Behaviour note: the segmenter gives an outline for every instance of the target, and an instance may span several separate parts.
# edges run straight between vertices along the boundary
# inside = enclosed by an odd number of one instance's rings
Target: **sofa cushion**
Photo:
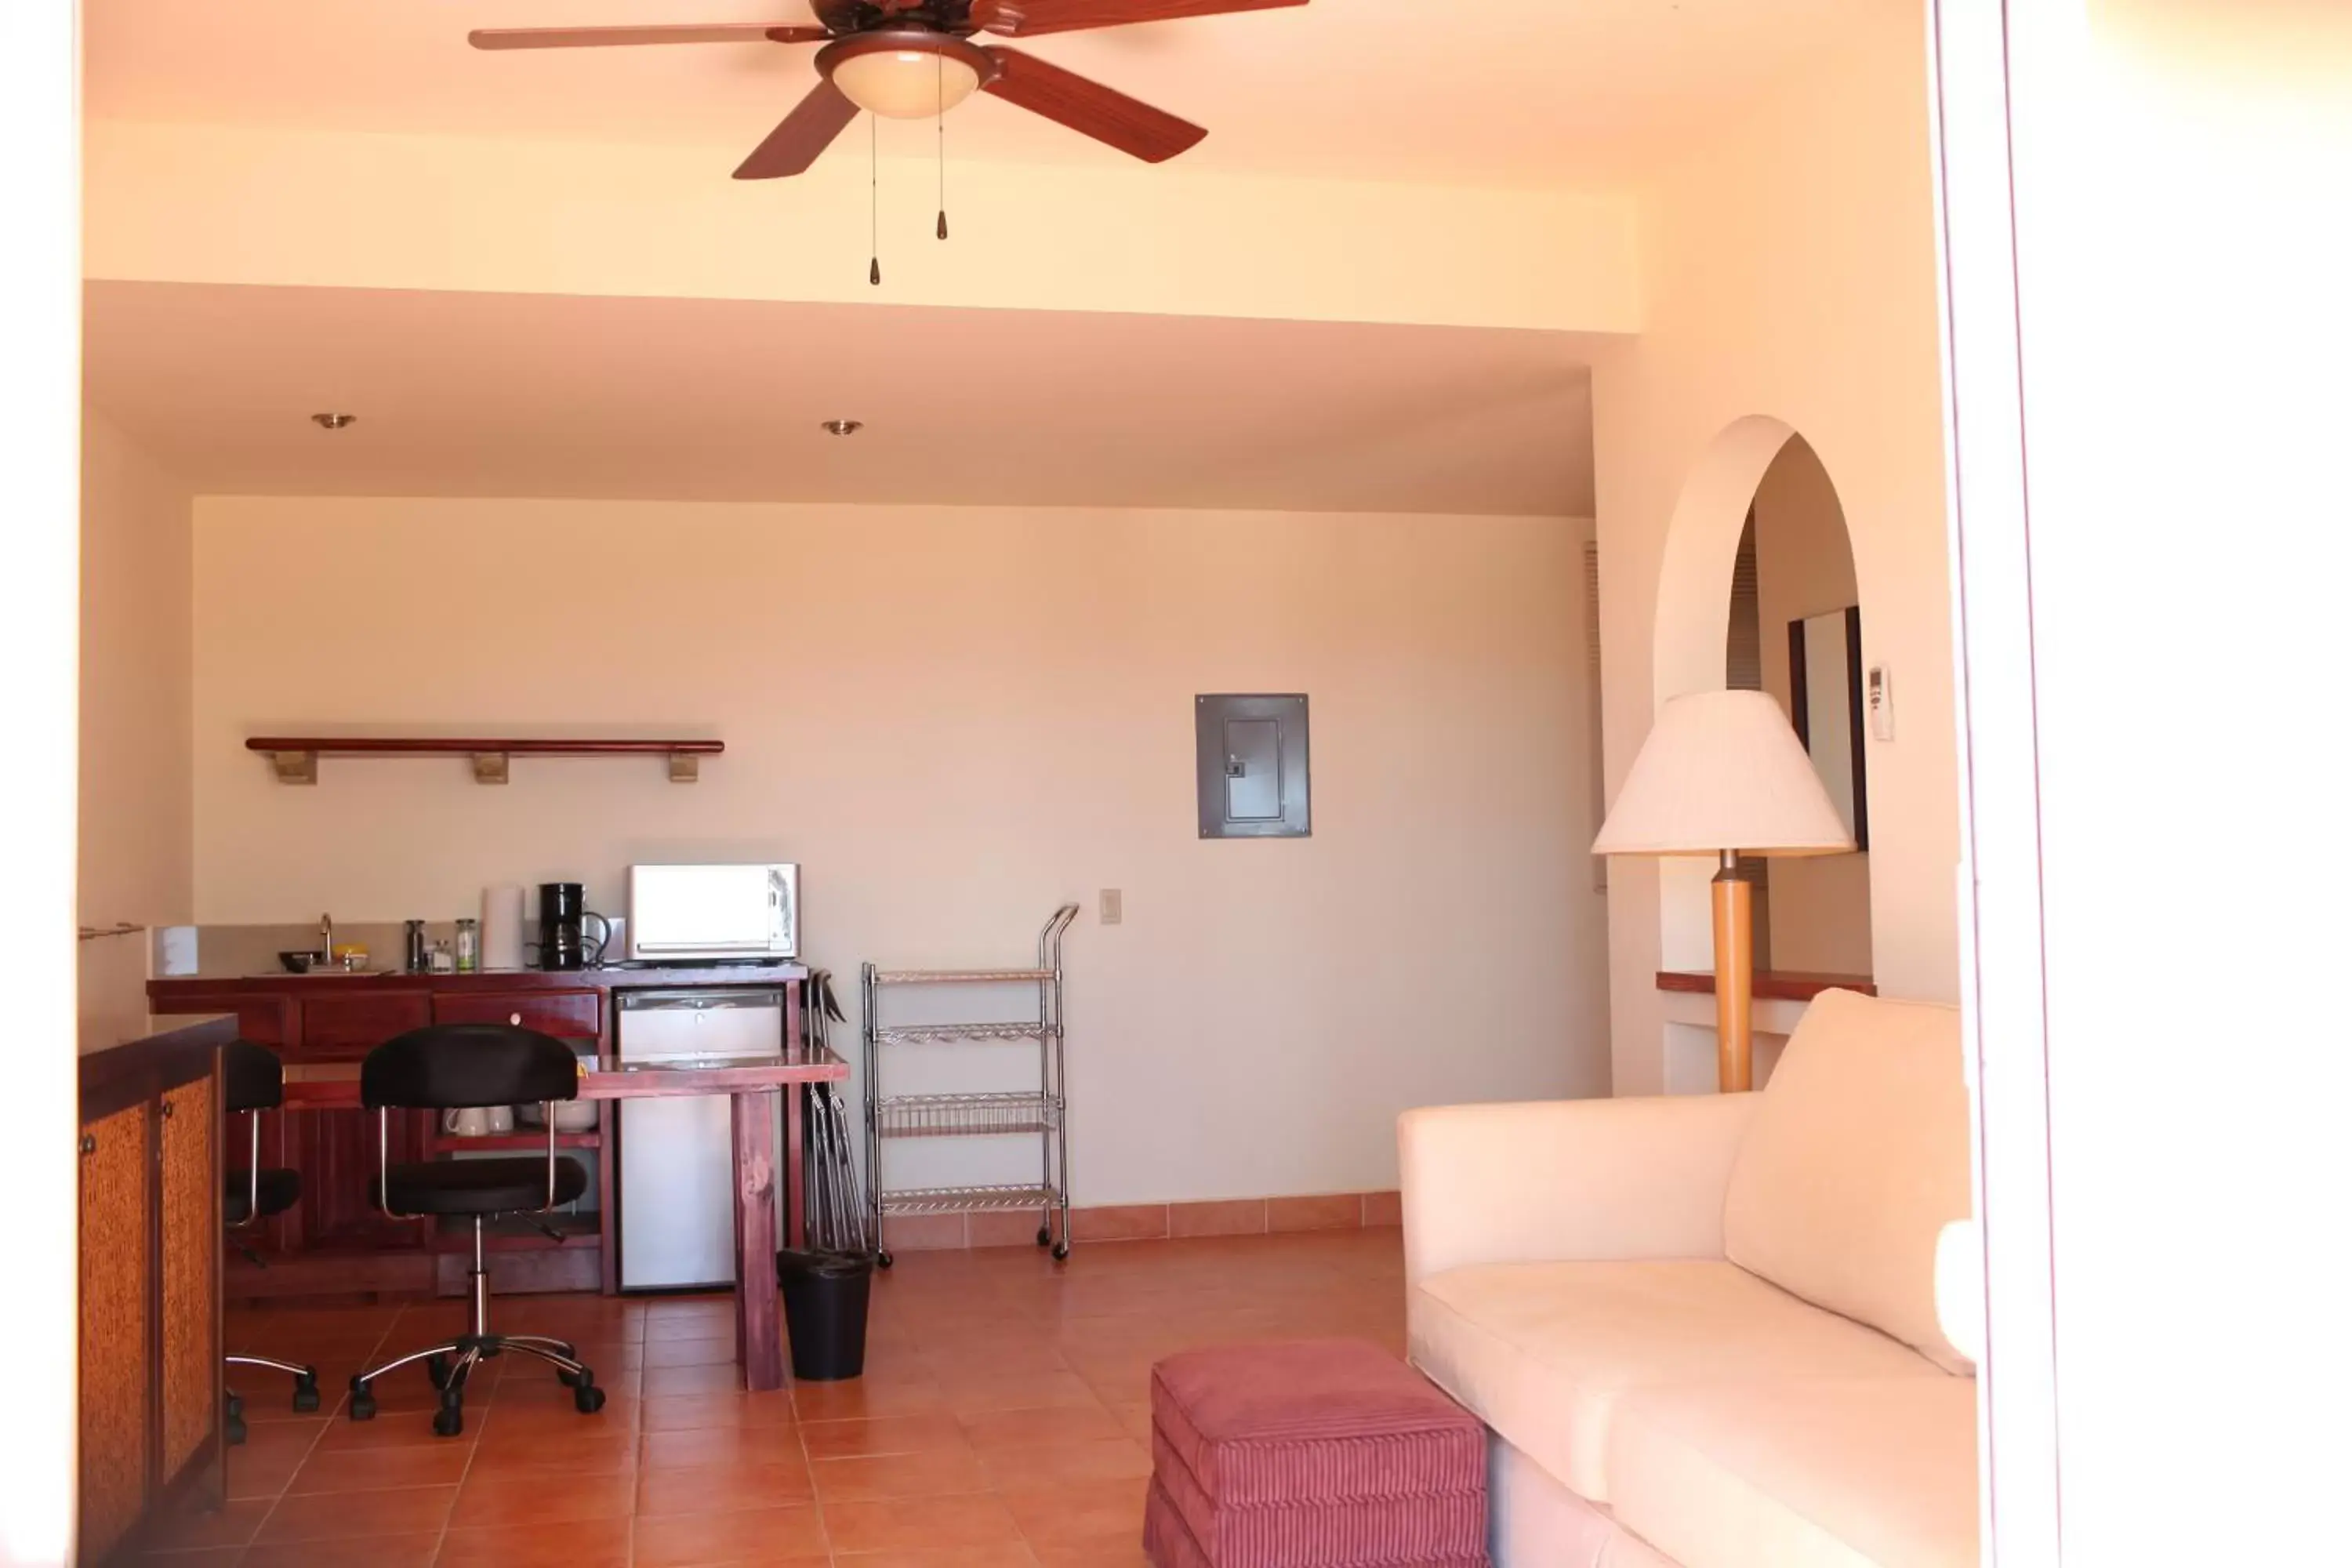
[[[1645,1391],[1625,1398],[1612,1426],[1609,1455],[1615,1519],[1685,1568],[1972,1568],[1979,1562],[1975,1379],[1937,1375],[1930,1378],[1753,1382]]]
[[[1943,1333],[1937,1315],[1935,1266],[1938,1233],[1971,1212],[1968,1110],[1958,1010],[1831,991],[1813,1000],[1780,1059],[1735,1161],[1727,1194],[1725,1237],[1729,1258],[1798,1296],[1883,1331],[1916,1348],[1949,1371],[1966,1372],[1971,1364]]]
[[[1435,1382],[1575,1491],[1594,1501],[1611,1500],[1605,1447],[1615,1405],[1629,1392],[1660,1385],[1814,1376],[1948,1379],[1933,1363],[1885,1335],[1808,1305],[1726,1261],[1685,1260],[1483,1265],[1434,1275],[1409,1292],[1408,1315],[1412,1360]]]

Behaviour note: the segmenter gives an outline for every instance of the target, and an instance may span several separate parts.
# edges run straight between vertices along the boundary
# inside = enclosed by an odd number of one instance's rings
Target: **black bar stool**
[[[283,1066],[275,1051],[240,1038],[225,1047],[223,1061],[225,1103],[227,1113],[247,1115],[249,1124],[248,1158],[245,1170],[227,1169],[224,1194],[224,1219],[229,1232],[246,1229],[293,1207],[301,1194],[299,1171],[261,1166],[261,1112],[279,1109],[283,1102]],[[320,1403],[315,1367],[259,1355],[229,1354],[223,1357],[226,1366],[259,1368],[290,1374],[294,1380],[292,1409],[298,1413],[316,1412]],[[229,1444],[243,1443],[247,1436],[240,1394],[226,1391],[225,1434]],[[239,1249],[258,1268],[263,1259],[240,1239]]]
[[[491,1333],[484,1247],[484,1220],[499,1215],[545,1213],[579,1197],[586,1188],[585,1173],[576,1161],[557,1156],[554,1102],[577,1099],[580,1064],[569,1046],[535,1031],[502,1024],[426,1026],[395,1037],[370,1052],[362,1068],[362,1104],[379,1111],[379,1173],[374,1198],[384,1214],[398,1219],[466,1215],[472,1220],[471,1331],[456,1339],[407,1354],[352,1378],[350,1413],[353,1420],[371,1420],[378,1412],[371,1384],[384,1373],[421,1360],[441,1396],[433,1430],[445,1436],[463,1431],[462,1399],[467,1378],[476,1364],[510,1349],[548,1361],[574,1393],[575,1407],[584,1415],[602,1410],[605,1396],[571,1343],[542,1336]],[[508,1105],[541,1101],[549,1132],[545,1154],[386,1165],[390,1109],[443,1110]]]

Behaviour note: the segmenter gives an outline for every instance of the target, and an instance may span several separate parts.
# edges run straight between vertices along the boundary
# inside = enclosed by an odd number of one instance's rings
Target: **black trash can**
[[[875,1258],[865,1254],[786,1249],[779,1252],[777,1261],[793,1374],[800,1382],[827,1382],[858,1378],[863,1373],[869,1295]]]

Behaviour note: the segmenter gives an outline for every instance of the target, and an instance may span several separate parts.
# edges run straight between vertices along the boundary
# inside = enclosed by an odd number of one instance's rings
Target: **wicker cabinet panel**
[[[182,1085],[165,1093],[162,1125],[162,1403],[163,1479],[175,1478],[212,1437],[220,1373],[216,1305],[221,1252],[217,1218],[216,1111],[213,1079],[207,1078]]]
[[[79,1173],[80,1266],[79,1269],[80,1542],[84,1559],[95,1562],[114,1547],[139,1520],[152,1483],[149,1472],[151,1303],[152,1280],[151,1190],[151,1103],[142,1101],[87,1125]]]

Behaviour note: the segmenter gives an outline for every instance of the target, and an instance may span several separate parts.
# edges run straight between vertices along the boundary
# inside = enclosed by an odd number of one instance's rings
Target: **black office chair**
[[[478,1363],[512,1349],[551,1363],[583,1415],[601,1411],[605,1396],[571,1343],[542,1336],[494,1334],[489,1331],[483,1221],[497,1215],[545,1213],[581,1196],[586,1175],[577,1162],[556,1153],[553,1102],[577,1099],[579,1070],[576,1056],[564,1043],[535,1031],[504,1025],[430,1026],[398,1037],[370,1051],[362,1068],[362,1104],[379,1111],[377,1205],[388,1216],[404,1219],[460,1215],[472,1219],[471,1331],[353,1376],[349,1413],[353,1420],[371,1420],[378,1412],[371,1384],[388,1372],[421,1360],[441,1397],[433,1429],[444,1436],[463,1431],[462,1396],[468,1375]],[[386,1165],[390,1109],[443,1110],[508,1105],[541,1101],[549,1132],[545,1154]]]
[[[227,1045],[222,1056],[225,1101],[226,1112],[248,1117],[248,1160],[244,1170],[226,1170],[223,1213],[228,1231],[247,1229],[291,1208],[301,1195],[299,1171],[261,1166],[261,1112],[279,1109],[283,1101],[283,1067],[276,1052],[241,1038]],[[320,1404],[315,1367],[264,1356],[230,1354],[224,1357],[226,1366],[259,1368],[288,1373],[294,1378],[292,1409],[299,1414],[316,1411]],[[240,1394],[226,1391],[225,1435],[230,1444],[243,1443],[247,1436]],[[258,1267],[263,1261],[250,1247],[239,1240],[240,1251]]]

